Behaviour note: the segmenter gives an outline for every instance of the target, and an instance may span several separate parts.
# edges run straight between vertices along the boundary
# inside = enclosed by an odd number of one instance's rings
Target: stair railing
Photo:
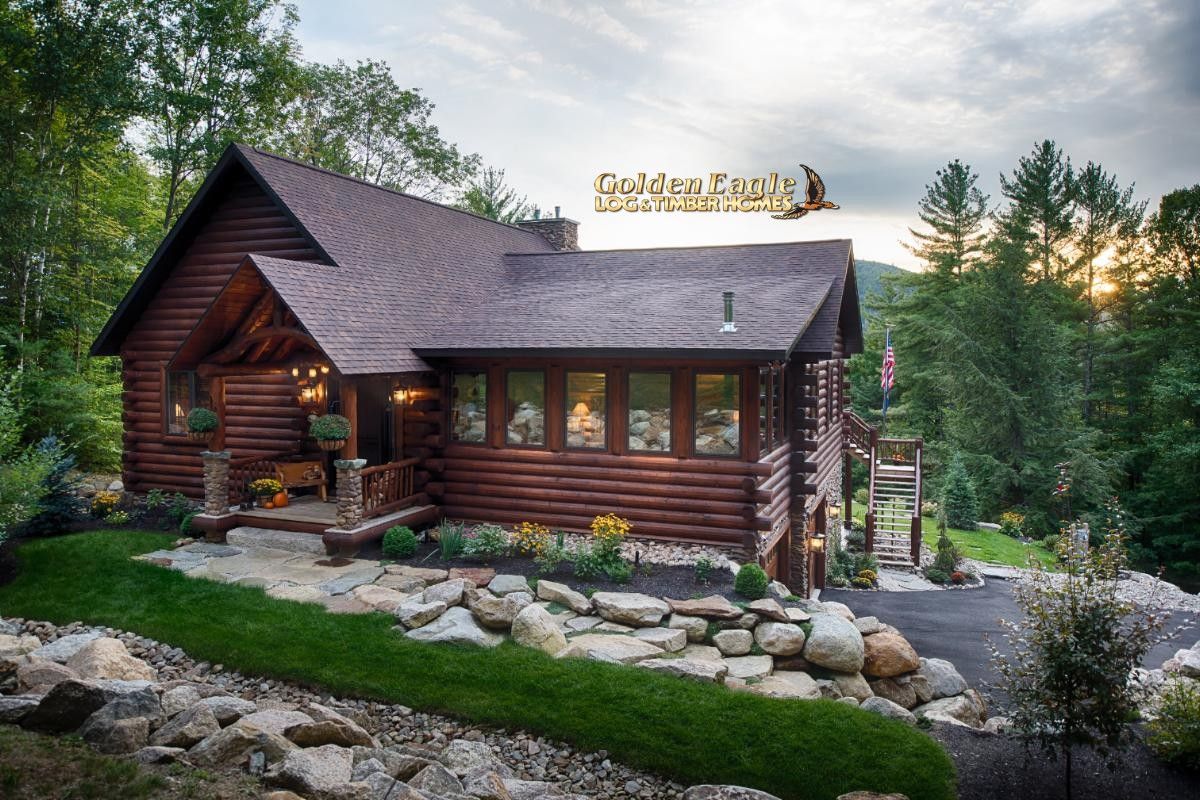
[[[914,465],[915,469],[914,496],[914,502],[910,530],[910,553],[912,562],[915,566],[920,567],[920,555],[922,531],[922,519],[921,515],[922,497],[922,461],[923,439],[917,438],[914,443]]]
[[[864,549],[866,553],[872,553],[874,549],[875,523],[875,509],[876,475],[879,434],[877,429],[871,427],[869,431],[870,473],[869,484],[868,505],[864,520],[865,524],[865,532]]]

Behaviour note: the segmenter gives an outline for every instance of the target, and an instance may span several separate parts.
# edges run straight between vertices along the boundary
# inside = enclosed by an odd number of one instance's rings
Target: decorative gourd
[[[283,508],[289,506],[289,500],[286,491],[282,491],[274,495],[272,502],[276,508]]]
[[[275,503],[269,500],[263,503],[263,509],[275,509]]]

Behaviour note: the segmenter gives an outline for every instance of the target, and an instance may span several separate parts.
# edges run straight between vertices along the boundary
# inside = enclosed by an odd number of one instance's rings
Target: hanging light
[[[822,553],[825,548],[825,543],[826,537],[824,533],[816,532],[810,538],[810,549],[815,553]]]
[[[299,378],[300,374],[299,368],[297,367],[293,367],[291,371],[292,376],[295,378]]]
[[[330,370],[329,366],[327,365],[321,365],[320,370],[322,374],[329,374]]]

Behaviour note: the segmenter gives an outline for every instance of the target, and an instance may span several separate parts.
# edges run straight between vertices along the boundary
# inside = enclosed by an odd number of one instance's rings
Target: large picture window
[[[507,426],[506,439],[509,445],[545,446],[545,373],[541,370],[510,370],[507,375]]]
[[[565,440],[567,448],[607,449],[607,393],[606,374],[602,372],[567,371],[566,376],[565,411],[566,435]]]
[[[740,377],[737,373],[698,373],[695,378],[694,454],[699,455],[722,456],[734,456],[740,453],[741,392]]]
[[[483,371],[455,371],[452,376],[451,387],[451,437],[453,441],[472,443],[485,443],[487,438],[487,374]]]
[[[200,378],[194,371],[166,372],[166,421],[168,434],[187,434],[186,418],[189,412],[196,407],[211,407],[211,399],[207,380]]]
[[[628,376],[628,450],[640,452],[667,452],[671,451],[672,385],[671,373],[666,372],[643,372],[631,371]]]

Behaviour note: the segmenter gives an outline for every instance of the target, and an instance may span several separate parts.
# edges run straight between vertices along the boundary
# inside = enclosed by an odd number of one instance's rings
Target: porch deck
[[[310,530],[306,532],[320,532],[336,524],[336,502],[332,501],[323,502],[316,495],[303,495],[290,500],[288,507],[272,509],[257,508],[237,512],[240,518],[244,518],[248,524],[266,528],[292,530],[283,526],[289,523],[301,523],[305,525],[319,526],[319,530]]]

